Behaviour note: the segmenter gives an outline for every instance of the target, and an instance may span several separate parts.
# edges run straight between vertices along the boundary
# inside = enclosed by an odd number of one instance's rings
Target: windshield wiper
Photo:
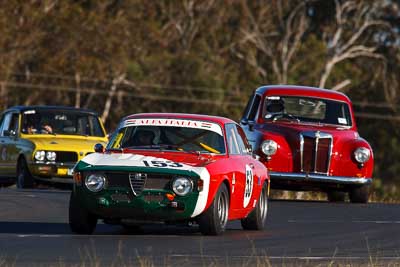
[[[167,150],[171,150],[175,149],[178,150],[179,146],[178,145],[168,144],[153,144],[149,145],[137,145],[124,147],[124,149],[144,149],[148,148],[152,149]]]

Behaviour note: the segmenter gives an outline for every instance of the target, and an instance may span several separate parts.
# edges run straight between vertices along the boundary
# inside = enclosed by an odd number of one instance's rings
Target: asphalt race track
[[[72,234],[68,225],[68,209],[69,191],[0,189],[0,266],[92,266],[169,266],[178,264],[182,266],[255,266],[269,266],[312,266],[334,264],[355,266],[373,263],[374,265],[400,264],[400,205],[388,204],[359,204],[300,201],[271,201],[266,231],[258,232],[242,231],[239,222],[230,222],[225,235],[216,237],[204,237],[198,233],[196,226],[181,226],[153,225],[144,227],[140,232],[128,232],[121,227],[99,224],[93,236],[81,236]]]

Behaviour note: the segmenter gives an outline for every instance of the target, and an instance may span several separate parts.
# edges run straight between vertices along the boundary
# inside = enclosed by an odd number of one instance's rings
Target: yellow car
[[[94,152],[94,146],[98,143],[105,145],[108,140],[102,123],[95,111],[68,107],[46,106],[15,106],[3,112],[0,123],[0,181],[15,181],[18,188],[30,188],[34,186],[35,182],[42,181],[61,183],[72,183],[72,171],[75,164],[86,155]]]

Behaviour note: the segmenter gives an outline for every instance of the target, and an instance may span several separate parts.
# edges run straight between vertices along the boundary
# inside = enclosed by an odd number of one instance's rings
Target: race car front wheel
[[[202,234],[207,235],[218,235],[222,234],[225,230],[226,225],[228,220],[229,204],[229,194],[226,185],[222,183],[212,203],[208,209],[203,213],[199,216],[198,221],[200,230]]]
[[[17,183],[17,188],[32,188],[34,184],[33,178],[29,171],[27,164],[24,158],[22,157],[18,160],[17,169],[17,178],[16,185]]]
[[[266,184],[265,183],[260,194],[259,199],[255,207],[246,218],[242,219],[241,222],[243,229],[248,230],[263,230],[265,227],[265,222],[267,217],[268,209],[268,189]]]
[[[73,191],[71,194],[69,206],[69,224],[72,232],[79,234],[92,234],[96,226],[97,222],[97,217],[87,211],[82,205],[79,201],[75,193]]]
[[[364,186],[357,187],[350,190],[349,195],[350,201],[353,203],[366,203],[368,202],[369,194],[369,185],[362,185]]]

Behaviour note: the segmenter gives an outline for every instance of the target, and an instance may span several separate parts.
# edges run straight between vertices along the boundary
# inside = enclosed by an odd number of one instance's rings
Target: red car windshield
[[[328,124],[344,126],[351,126],[352,122],[349,107],[347,103],[343,102],[325,99],[295,96],[268,96],[265,100],[263,117],[268,120],[274,121],[281,120],[292,120],[300,122],[316,123],[321,124]]]
[[[110,149],[142,149],[159,150],[186,151],[202,153],[208,153],[225,154],[225,148],[223,136],[211,130],[193,128],[166,126],[130,126],[121,128],[118,132],[114,134],[107,148]]]

